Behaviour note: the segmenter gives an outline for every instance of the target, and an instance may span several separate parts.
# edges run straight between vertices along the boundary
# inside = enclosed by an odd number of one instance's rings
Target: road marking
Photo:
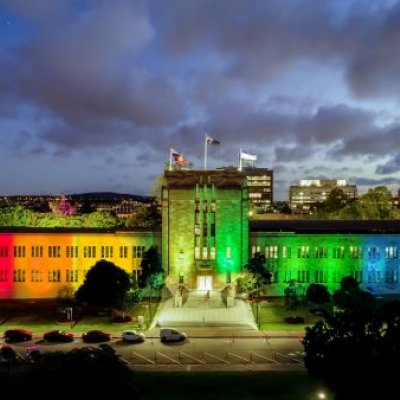
[[[173,362],[176,364],[180,365],[181,363],[178,361],[162,353],[158,352],[155,353],[155,357],[156,359],[157,355],[160,355]]]
[[[303,361],[297,359],[288,355],[286,355],[282,353],[277,352],[274,354],[277,354],[284,357],[296,362],[302,364],[304,364]]]
[[[182,355],[195,361],[202,364],[205,364],[205,361],[198,359],[190,355],[183,352],[181,352],[180,351],[179,356]]]
[[[258,357],[263,358],[273,363],[278,364],[280,363],[276,360],[265,356],[254,352],[251,352],[250,355],[254,355]]]
[[[205,352],[203,352],[203,354],[208,356],[211,357],[212,357],[224,363],[229,364],[231,364],[226,360],[212,354]]]
[[[132,352],[132,354],[138,357],[143,359],[148,362],[154,365],[155,364],[157,364],[154,361],[146,357],[139,354],[140,353]]]
[[[225,354],[230,355],[236,357],[249,363],[254,363],[254,361],[247,359],[246,358],[239,355],[232,353],[228,352]]]

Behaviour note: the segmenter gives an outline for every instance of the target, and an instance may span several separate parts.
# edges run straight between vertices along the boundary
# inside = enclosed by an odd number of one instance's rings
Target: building
[[[238,171],[235,167],[221,168],[221,170],[233,170],[239,172],[245,177],[248,190],[248,194],[250,209],[260,212],[265,212],[270,210],[273,202],[273,171],[267,168],[260,168],[247,166]]]
[[[312,212],[313,208],[316,204],[324,202],[333,188],[338,188],[342,190],[349,200],[355,199],[357,195],[357,190],[356,185],[351,185],[345,180],[300,180],[299,185],[291,186],[290,185],[289,196],[290,207],[293,213],[308,213]]]
[[[351,275],[359,281],[361,285],[375,293],[400,294],[399,274],[400,224],[396,221],[280,220],[248,221],[248,186],[245,178],[239,171],[169,171],[165,173],[165,183],[162,189],[163,218],[162,231],[135,228],[135,230],[99,229],[0,228],[0,298],[41,298],[56,297],[61,290],[67,286],[77,288],[83,281],[88,270],[100,259],[107,259],[129,272],[140,274],[140,265],[144,252],[151,246],[156,246],[160,251],[168,285],[172,287],[182,284],[191,289],[196,288],[204,290],[223,289],[226,285],[234,283],[251,256],[258,252],[265,254],[267,266],[273,273],[273,282],[268,288],[269,295],[281,295],[289,280],[294,279],[306,285],[316,282],[326,284],[331,291],[337,288],[342,277]]]

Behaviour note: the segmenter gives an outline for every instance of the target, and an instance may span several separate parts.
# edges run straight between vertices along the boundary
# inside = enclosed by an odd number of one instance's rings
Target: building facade
[[[351,185],[345,180],[301,180],[299,185],[290,186],[289,193],[289,201],[292,212],[297,213],[310,213],[316,204],[324,202],[333,188],[340,188],[350,201],[351,200],[355,199],[357,195],[357,190],[356,185]]]
[[[361,286],[375,293],[400,293],[399,277],[400,225],[398,221],[332,221],[310,220],[280,220],[248,221],[248,185],[244,176],[237,171],[173,171],[165,173],[165,183],[162,189],[162,231],[155,231],[137,228],[133,231],[110,229],[0,228],[0,298],[55,298],[64,287],[78,288],[83,282],[87,271],[100,259],[109,260],[129,273],[140,274],[140,265],[144,253],[150,246],[156,246],[160,251],[168,285],[172,287],[181,283],[192,289],[196,288],[204,290],[221,289],[230,284],[242,273],[249,258],[257,252],[265,255],[267,268],[273,273],[273,282],[268,288],[268,295],[281,295],[289,280],[294,279],[304,284],[319,283],[326,284],[331,291],[337,288],[342,277],[350,275],[359,281]]]

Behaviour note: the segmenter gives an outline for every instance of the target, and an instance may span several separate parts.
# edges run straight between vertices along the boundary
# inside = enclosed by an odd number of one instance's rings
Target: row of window
[[[310,246],[297,246],[297,258],[310,258],[311,254],[315,258],[328,258],[328,250],[330,251],[332,258],[339,259],[344,259],[347,253],[349,258],[356,259],[363,257],[363,248],[358,246],[349,246],[347,249],[343,246],[339,246],[328,249],[328,247],[324,246],[317,246],[311,249]],[[268,259],[278,259],[279,255],[279,250],[282,258],[291,258],[292,254],[292,248],[289,246],[281,246],[274,245],[265,247],[265,257]],[[398,248],[395,246],[386,246],[384,252],[385,259],[398,259]],[[379,247],[375,246],[371,246],[366,249],[367,258],[374,259],[379,259],[381,256],[381,251]],[[252,257],[256,252],[260,252],[260,246],[252,246]]]
[[[30,282],[44,282],[46,278],[49,283],[61,282],[62,274],[60,270],[56,269],[45,271],[38,269],[32,269],[30,272]],[[22,269],[14,269],[12,278],[13,282],[26,282],[27,278],[26,270]],[[70,283],[74,282],[78,282],[79,278],[79,270],[65,270],[65,281]],[[8,282],[10,278],[8,270],[0,270],[0,282]],[[87,270],[82,271],[83,273],[83,280],[86,275]]]
[[[83,246],[83,258],[96,258],[98,254],[102,258],[114,258],[114,246],[100,246],[99,253],[96,246]],[[131,249],[132,258],[142,258],[145,251],[145,246],[119,246],[119,258],[128,258],[129,250]],[[60,258],[62,255],[62,246],[47,246],[47,256],[50,258]],[[66,258],[78,258],[79,254],[79,246],[65,246],[65,254]],[[13,254],[15,258],[25,258],[27,254],[26,246],[13,246]],[[42,258],[44,254],[44,246],[31,246],[30,256],[33,258]],[[8,246],[0,246],[0,258],[5,258],[9,256]]]

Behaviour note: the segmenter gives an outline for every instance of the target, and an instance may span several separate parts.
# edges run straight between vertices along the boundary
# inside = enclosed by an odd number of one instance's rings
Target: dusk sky
[[[395,193],[400,185],[400,0],[96,0],[0,0],[0,194],[49,194],[106,191],[147,195],[154,179],[162,172],[171,147],[179,151],[199,169],[203,168],[204,133],[220,140],[220,146],[209,146],[208,168],[237,164],[237,155],[240,148],[259,156],[256,166],[274,169],[275,200],[287,200],[289,186],[301,179],[346,179],[358,185],[360,194],[373,186],[385,184]]]

